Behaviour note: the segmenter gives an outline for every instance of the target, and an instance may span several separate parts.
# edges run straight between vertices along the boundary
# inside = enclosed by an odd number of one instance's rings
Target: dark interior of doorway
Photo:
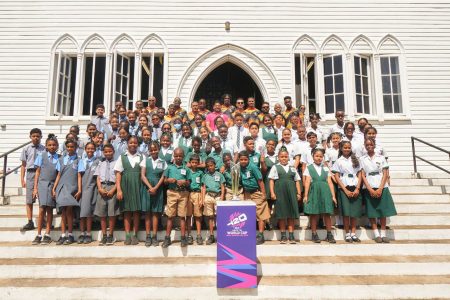
[[[231,94],[233,104],[235,104],[236,98],[241,97],[246,100],[249,97],[254,97],[256,101],[256,107],[260,108],[263,101],[262,95],[254,80],[242,69],[233,63],[227,62],[218,67],[209,74],[207,76],[202,82],[198,88],[195,95],[195,101],[203,98],[207,100],[208,108],[211,109],[215,100],[221,100],[222,95],[227,94]]]

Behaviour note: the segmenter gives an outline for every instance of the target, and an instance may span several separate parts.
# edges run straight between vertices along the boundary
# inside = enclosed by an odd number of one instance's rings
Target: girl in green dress
[[[270,179],[269,181],[268,175],[272,167],[278,162],[278,158],[275,152],[277,141],[273,139],[267,140],[266,146],[264,150],[261,154],[261,159],[260,163],[266,192],[266,197],[268,204],[269,210],[272,217],[272,208],[275,201],[271,199],[270,187],[269,185]],[[269,219],[266,225],[266,229],[272,230],[271,218]]]
[[[286,229],[286,218],[288,223],[289,241],[291,245],[296,243],[294,236],[294,225],[295,219],[299,219],[298,203],[301,199],[301,194],[300,177],[296,169],[289,165],[289,153],[283,146],[278,153],[279,163],[273,166],[268,176],[270,183],[270,189],[271,199],[275,200],[275,216],[279,221],[279,225],[281,233],[281,238],[280,242],[283,244],[287,244]]]
[[[159,157],[163,160],[168,164],[172,164],[174,148],[172,145],[172,139],[171,135],[167,133],[163,133],[160,139],[160,143],[161,147],[159,153]]]
[[[126,153],[122,154],[117,161],[114,169],[116,174],[117,199],[121,204],[121,209],[124,213],[124,221],[126,236],[125,245],[137,245],[139,242],[137,237],[139,225],[141,206],[140,193],[141,195],[141,180],[140,175],[141,169],[140,164],[143,160],[142,156],[138,152],[138,140],[136,136],[131,136],[128,141],[128,149]],[[131,224],[133,218],[133,234],[131,234]]]
[[[143,183],[141,191],[141,207],[142,211],[145,215],[146,241],[145,244],[147,247],[151,246],[158,246],[157,233],[159,216],[163,212],[164,206],[164,195],[162,185],[164,181],[164,172],[167,167],[167,163],[162,159],[158,157],[160,148],[158,143],[156,141],[152,141],[149,146],[149,156],[141,162],[141,179]],[[151,229],[153,229],[151,234]]]
[[[388,180],[389,176],[388,171],[389,167],[385,158],[381,155],[375,153],[376,144],[374,139],[370,138],[366,138],[364,144],[367,154],[360,158],[362,173],[362,179],[364,184],[363,195],[366,206],[366,214],[370,221],[376,243],[389,243],[390,241],[386,234],[386,218],[397,214],[391,194],[388,187]],[[379,218],[381,225],[381,232],[378,231],[376,219]]]
[[[332,183],[330,170],[322,165],[325,152],[323,148],[316,147],[311,152],[313,159],[313,163],[306,168],[303,175],[305,179],[304,186],[305,184],[304,207],[304,212],[310,215],[310,221],[312,236],[312,240],[316,243],[321,243],[317,231],[317,224],[318,218],[322,215],[325,222],[327,233],[327,241],[330,243],[336,243],[336,242],[331,231],[331,219],[330,215],[333,213],[334,207],[337,203],[335,196],[333,183]]]
[[[338,191],[338,197],[340,212],[343,218],[343,222],[345,234],[345,241],[350,243],[355,242],[360,242],[360,239],[356,235],[356,228],[358,219],[362,214],[362,197],[360,192],[361,180],[360,164],[352,150],[352,146],[350,141],[341,141],[338,157],[331,168],[339,188]]]
[[[275,142],[278,142],[278,134],[276,129],[274,128],[273,123],[273,119],[271,115],[265,115],[262,121],[265,127],[261,127],[259,131],[260,131],[259,136],[267,142],[270,140],[275,140]]]

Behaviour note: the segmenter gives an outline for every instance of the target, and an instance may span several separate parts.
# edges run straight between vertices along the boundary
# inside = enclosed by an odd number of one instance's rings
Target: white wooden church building
[[[102,102],[109,110],[117,99],[132,106],[134,100],[157,96],[158,104],[167,107],[177,95],[181,97],[183,106],[188,109],[193,98],[204,97],[211,101],[225,91],[234,97],[255,95],[258,102],[269,101],[272,107],[287,95],[295,99],[296,105],[305,104],[308,110],[320,113],[323,127],[333,123],[335,109],[344,109],[348,120],[354,121],[363,115],[379,129],[379,137],[388,152],[392,171],[412,172],[412,164],[410,136],[416,136],[446,149],[450,149],[450,1],[362,0],[339,1],[305,0],[211,1],[207,0],[125,1],[48,1],[2,0],[0,6],[0,154],[28,140],[29,129],[36,127],[63,137],[71,124],[80,124],[83,131],[94,112],[95,105]],[[418,152],[440,164],[449,167],[449,157],[419,145]],[[419,165],[419,171],[434,170],[430,167]]]

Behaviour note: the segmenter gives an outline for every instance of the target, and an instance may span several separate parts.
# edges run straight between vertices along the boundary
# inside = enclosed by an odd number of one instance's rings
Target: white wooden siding
[[[398,39],[404,47],[404,66],[407,89],[402,91],[409,103],[410,121],[377,125],[380,139],[388,150],[393,171],[412,171],[410,136],[414,135],[450,150],[450,1],[384,0],[360,0],[340,1],[300,0],[278,1],[269,0],[247,1],[172,0],[168,1],[5,1],[0,1],[0,124],[6,124],[6,131],[0,131],[0,154],[27,140],[31,127],[41,127],[45,135],[52,132],[63,138],[70,122],[46,121],[51,62],[51,50],[58,38],[69,33],[77,43],[63,42],[57,47],[72,53],[85,48],[88,52],[111,50],[112,43],[125,32],[137,46],[151,34],[156,34],[164,44],[153,38],[143,49],[163,52],[167,46],[167,99],[171,100],[176,96],[182,78],[193,63],[207,51],[219,45],[232,44],[248,50],[267,66],[269,72],[247,56],[236,56],[253,68],[264,84],[272,104],[276,101],[277,88],[271,81],[278,83],[280,94],[294,96],[292,71],[293,65],[292,52],[295,42],[303,35],[309,35],[320,47],[327,38],[334,35],[342,41],[343,45],[332,39],[325,49],[342,52],[342,46],[353,52],[371,52],[373,46],[361,39],[350,48],[355,38],[362,35],[375,46],[389,33]],[[211,55],[186,80],[186,90],[182,90],[183,105],[188,107],[189,88],[195,84],[196,79],[213,59]],[[449,166],[449,158],[419,146],[419,151]],[[386,51],[397,52],[396,45],[389,41],[383,46]],[[117,50],[130,48],[130,42],[121,39]],[[224,30],[225,21],[232,23],[230,33]],[[18,165],[18,154],[10,160]],[[301,47],[307,46],[308,42],[301,42]],[[317,46],[309,43],[312,51]],[[419,170],[431,170],[428,166]]]

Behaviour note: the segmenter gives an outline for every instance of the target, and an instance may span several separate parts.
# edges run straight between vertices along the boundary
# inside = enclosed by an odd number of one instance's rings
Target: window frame
[[[114,53],[113,64],[113,70],[111,78],[112,82],[112,96],[111,98],[112,102],[116,102],[116,96],[120,94],[120,101],[123,102],[123,97],[126,97],[126,104],[128,105],[130,101],[133,101],[133,99],[130,99],[130,90],[131,68],[131,57],[135,57],[136,53],[132,53],[130,54],[121,52],[116,50]],[[118,73],[117,62],[118,55],[121,57],[121,73]],[[124,59],[128,60],[127,67],[127,73],[124,75],[123,68]],[[120,93],[118,93],[117,88],[117,78],[118,74],[121,78],[119,87],[120,89]],[[124,94],[122,89],[123,87],[123,81],[125,77],[127,81],[126,86],[126,93]],[[138,79],[134,78],[132,79],[135,81]]]
[[[323,105],[322,104],[323,110],[319,111],[326,116],[334,116],[337,110],[336,95],[342,94],[344,99],[343,100],[344,107],[343,109],[345,112],[348,108],[348,97],[347,86],[346,69],[345,65],[347,61],[345,55],[341,53],[327,53],[322,56],[321,68],[322,66],[322,73],[320,74],[321,80],[323,84],[322,95],[323,95],[322,99]],[[325,90],[325,77],[332,77],[333,85],[333,94],[327,94]],[[326,97],[332,95],[333,95],[333,107],[334,111],[331,113],[326,113]],[[335,84],[335,77],[342,75],[342,93],[336,93]],[[326,58],[331,58],[332,62],[332,73],[325,76],[325,66],[324,66]],[[340,57],[341,59],[342,73],[335,73],[334,70],[335,67],[334,60],[335,57]]]
[[[352,90],[353,114],[355,117],[370,116],[375,116],[376,114],[377,100],[375,91],[374,74],[374,60],[372,54],[368,54],[354,53],[352,56],[352,75],[351,73],[352,79]],[[357,106],[356,75],[357,77],[356,71],[356,67],[354,64],[356,58],[360,58],[360,71],[361,69],[361,59],[367,59],[367,70],[368,86],[369,108],[369,113],[361,112],[357,112]],[[361,92],[363,86],[361,80]],[[361,73],[359,76],[363,76]]]
[[[404,114],[403,97],[403,91],[401,82],[402,80],[402,76],[400,66],[400,59],[398,55],[380,55],[380,68],[381,84],[382,88],[381,90],[382,98],[380,99],[383,109],[383,114],[389,115],[391,114],[396,115],[400,115]],[[387,57],[388,61],[389,74],[383,74],[381,70],[382,70],[382,59]],[[390,93],[385,93],[383,89],[383,77],[389,77]],[[391,99],[390,98],[390,103],[392,108],[392,112],[386,112],[386,108],[384,103],[384,99],[385,95],[389,95]],[[393,78],[394,76],[399,78],[398,85],[400,92],[394,93],[393,88]],[[398,73],[392,73],[392,64],[391,59],[396,57],[398,68]],[[400,112],[395,112],[394,96],[400,96],[399,101],[399,106]]]
[[[305,116],[309,115],[310,111],[310,100],[308,88],[309,78],[307,74],[307,58],[313,58],[314,64],[313,66],[314,70],[314,80],[315,98],[314,98],[316,110],[320,114],[319,105],[319,87],[318,82],[319,78],[318,73],[319,54],[312,52],[293,52],[293,60],[294,68],[292,68],[293,76],[296,76],[296,68],[299,67],[300,75],[299,73],[301,83],[300,88],[300,105],[305,105]],[[295,63],[295,58],[299,56],[299,64],[298,67]],[[293,84],[296,97],[297,95],[295,89],[295,79]],[[305,85],[305,78],[308,78],[308,80]]]
[[[57,60],[56,67],[55,71],[56,75],[54,86],[54,93],[52,107],[52,112],[54,116],[62,117],[71,115],[62,111],[65,110],[70,109],[70,104],[68,104],[72,100],[70,96],[71,81],[72,65],[72,56],[66,55],[63,51],[59,51],[59,52],[55,54],[55,60]],[[61,76],[64,78],[61,89],[63,90],[60,92],[60,84]],[[61,64],[63,60],[64,62],[63,70],[61,73]],[[69,63],[68,72],[66,75],[67,68],[66,67],[67,61]],[[64,107],[65,100],[69,107]],[[59,97],[61,97],[61,102],[59,105]],[[65,88],[68,93],[64,93]],[[66,84],[68,85],[67,90],[66,88]],[[74,99],[75,97],[75,90],[74,92]],[[63,99],[66,98],[66,100]],[[60,106],[60,108],[57,107]]]

